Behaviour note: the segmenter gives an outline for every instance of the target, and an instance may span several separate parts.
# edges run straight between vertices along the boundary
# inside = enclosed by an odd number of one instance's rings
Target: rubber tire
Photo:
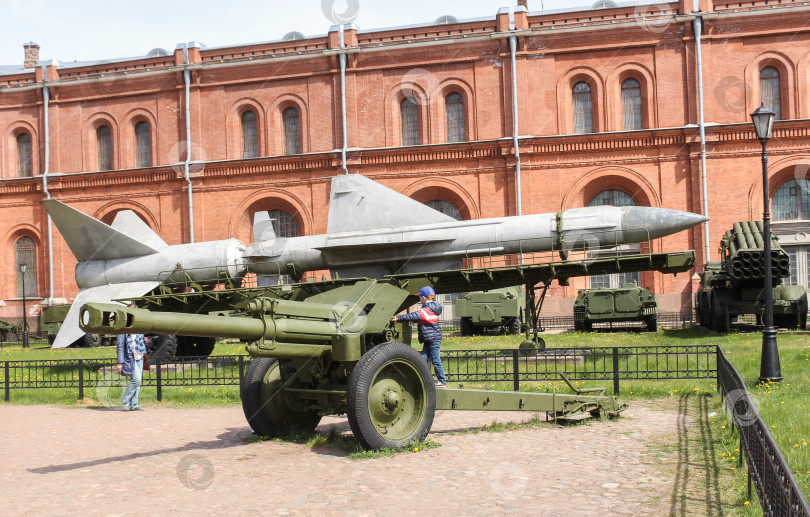
[[[590,332],[594,331],[593,330],[593,323],[589,321],[583,321],[582,324],[583,331]]]
[[[150,343],[147,344],[147,351],[150,365],[159,365],[168,361],[174,358],[177,348],[177,339],[175,335],[163,334],[153,337]]]
[[[520,320],[516,317],[507,317],[504,326],[506,330],[506,334],[513,335],[517,335],[521,333],[521,327]]]
[[[658,330],[657,317],[653,316],[654,317],[648,317],[645,321],[647,326],[647,330],[651,332],[657,332]]]
[[[354,435],[365,449],[378,450],[385,448],[395,448],[412,441],[425,439],[429,432],[435,415],[436,391],[432,375],[427,362],[415,349],[402,343],[388,342],[373,348],[361,357],[350,376],[347,397],[347,416]],[[370,404],[369,396],[372,392],[379,374],[391,366],[395,372],[403,372],[399,368],[407,367],[406,375],[416,375],[407,380],[418,381],[408,389],[393,379],[386,382],[389,386],[395,384],[416,400],[413,414],[417,415],[413,424],[406,426],[405,432],[390,440],[379,432],[377,426],[370,413]],[[398,417],[394,422],[405,421]],[[400,397],[403,402],[409,398]]]
[[[177,347],[176,356],[185,358],[188,357],[200,357],[207,358],[211,354],[215,347],[216,342],[216,338],[210,337],[177,336]]]
[[[7,339],[7,335],[6,331],[0,331],[0,343],[5,342]]]
[[[474,331],[473,325],[470,317],[461,317],[459,325],[460,327],[460,336],[464,337],[473,335]]]
[[[96,348],[104,345],[105,339],[103,335],[97,334],[92,334],[86,333],[83,337],[83,342],[85,347],[92,348]]]
[[[271,438],[287,432],[306,431],[314,431],[322,417],[315,412],[304,413],[291,411],[284,414],[282,418],[287,417],[288,421],[271,418],[264,409],[274,409],[266,404],[263,397],[267,397],[267,391],[265,387],[265,382],[279,382],[276,378],[280,365],[278,359],[268,358],[254,358],[250,363],[246,371],[241,388],[241,396],[243,412],[251,428],[257,435]],[[276,410],[284,408],[283,399],[276,399],[283,403],[280,408],[277,404]],[[275,417],[280,416],[277,410]],[[267,389],[273,389],[269,385]]]

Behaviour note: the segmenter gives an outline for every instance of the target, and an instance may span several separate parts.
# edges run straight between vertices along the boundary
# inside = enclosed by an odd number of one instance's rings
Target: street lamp
[[[764,246],[764,302],[765,308],[763,338],[761,356],[760,382],[775,381],[781,381],[782,377],[776,337],[777,330],[773,325],[773,288],[772,271],[771,242],[768,177],[767,168],[767,142],[771,136],[775,113],[767,108],[764,103],[751,114],[757,136],[762,146],[762,165],[764,212],[763,216]]]
[[[25,274],[27,267],[25,262],[21,261],[19,264],[19,268],[21,273],[22,283],[23,312],[23,348],[29,348],[29,341],[27,321],[26,314],[27,312],[26,307]]]

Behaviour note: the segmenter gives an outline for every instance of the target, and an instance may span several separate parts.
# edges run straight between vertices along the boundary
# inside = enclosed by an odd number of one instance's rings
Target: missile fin
[[[141,296],[155,288],[160,282],[130,282],[132,283],[113,284],[83,289],[79,291],[68,312],[53,343],[52,348],[66,348],[85,334],[79,327],[79,315],[81,306],[85,303],[92,302],[112,303],[112,299],[120,299]]]
[[[112,223],[112,227],[144,243],[157,249],[162,249],[168,246],[162,238],[156,233],[139,217],[131,210],[124,210],[117,213]]]
[[[359,174],[332,177],[327,234],[394,227],[401,227],[433,223],[457,223],[455,219],[442,213]]]
[[[104,260],[143,256],[157,253],[158,250],[118,230],[59,201],[51,199],[42,202],[65,240],[78,261]]]
[[[259,242],[276,238],[276,236],[269,213],[265,211],[255,212],[253,226],[253,242]]]

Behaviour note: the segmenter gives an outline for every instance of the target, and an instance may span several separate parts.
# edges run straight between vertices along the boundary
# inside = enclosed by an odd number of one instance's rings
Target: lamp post
[[[762,146],[762,165],[764,212],[763,216],[764,246],[764,299],[765,311],[759,382],[778,381],[782,380],[780,363],[776,338],[777,330],[773,325],[773,293],[771,243],[768,176],[767,169],[767,142],[771,136],[775,113],[767,108],[764,103],[751,114],[757,136]]]
[[[27,314],[26,305],[25,276],[25,274],[27,267],[25,261],[21,261],[19,264],[19,268],[21,273],[22,283],[23,312],[23,348],[29,348],[29,341],[27,321],[26,312]]]

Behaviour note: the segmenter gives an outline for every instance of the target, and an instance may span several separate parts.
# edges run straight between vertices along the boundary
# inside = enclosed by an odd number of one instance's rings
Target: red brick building
[[[363,174],[421,201],[450,205],[465,219],[550,212],[596,203],[630,203],[703,213],[701,149],[705,149],[706,199],[710,218],[708,243],[700,227],[655,241],[654,251],[698,250],[698,264],[705,262],[707,248],[716,259],[719,239],[733,221],[762,218],[761,148],[748,115],[764,101],[779,114],[768,151],[774,226],[790,249],[797,270],[790,281],[808,286],[810,200],[806,173],[810,162],[810,6],[805,2],[766,0],[701,0],[695,13],[690,0],[667,3],[546,12],[502,11],[490,19],[385,30],[359,31],[350,26],[331,29],[327,36],[212,49],[193,43],[140,59],[85,63],[39,62],[36,44],[27,44],[25,66],[0,66],[0,274],[10,281],[0,284],[0,319],[21,316],[22,279],[16,264],[27,261],[26,292],[35,304],[75,296],[74,258],[39,202],[49,195],[108,223],[121,209],[132,209],[170,244],[236,237],[249,244],[252,214],[263,209],[289,213],[288,226],[300,234],[325,233],[329,176],[347,172]],[[639,280],[654,290],[664,311],[689,310],[695,285],[690,273],[676,277],[644,272]],[[565,313],[584,279],[567,288],[554,288],[548,310]],[[519,164],[514,144],[516,105]],[[341,55],[345,58],[345,88],[341,80]],[[705,137],[701,138],[701,103]]]

